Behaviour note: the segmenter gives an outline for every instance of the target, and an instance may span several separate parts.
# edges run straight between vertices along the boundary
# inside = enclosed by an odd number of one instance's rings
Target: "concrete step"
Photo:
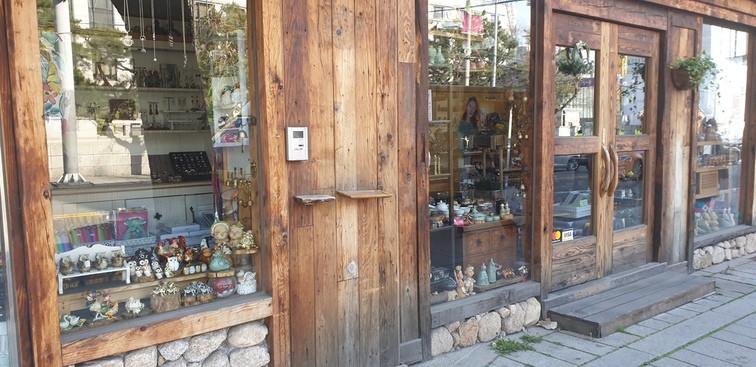
[[[599,338],[616,332],[619,328],[623,328],[652,317],[714,292],[715,283],[713,279],[699,277],[676,271],[667,271],[627,284],[600,292],[584,298],[552,308],[546,313],[551,320],[556,321],[561,329]]]

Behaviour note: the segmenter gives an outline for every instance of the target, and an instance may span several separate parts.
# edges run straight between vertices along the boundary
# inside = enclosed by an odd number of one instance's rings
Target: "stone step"
[[[575,332],[593,337],[603,337],[616,332],[619,328],[623,328],[652,317],[714,292],[715,283],[713,279],[695,276],[675,271],[668,271],[608,290],[553,308],[548,311],[548,317],[557,322],[561,329]]]

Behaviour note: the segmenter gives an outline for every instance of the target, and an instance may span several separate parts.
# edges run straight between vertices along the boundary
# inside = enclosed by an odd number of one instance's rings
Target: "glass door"
[[[609,273],[644,263],[650,259],[652,211],[648,204],[652,199],[651,181],[645,179],[652,170],[654,152],[659,40],[657,33],[615,24],[560,14],[556,14],[555,39],[555,86],[554,187],[551,283],[551,291],[599,278]]]

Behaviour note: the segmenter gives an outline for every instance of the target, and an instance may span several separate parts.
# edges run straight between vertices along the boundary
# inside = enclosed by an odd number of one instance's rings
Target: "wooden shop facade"
[[[512,0],[270,1],[198,0],[0,1],[0,133],[2,221],[0,366],[71,366],[189,338],[228,330],[227,356],[254,349],[260,365],[392,366],[430,359],[432,329],[536,296],[546,317],[565,300],[598,293],[604,279],[656,265],[683,273],[701,267],[701,249],[756,233],[756,3],[749,0]],[[684,60],[711,67],[699,86],[685,86],[671,68]],[[265,338],[253,346],[233,344],[232,331],[243,325],[263,326]]]

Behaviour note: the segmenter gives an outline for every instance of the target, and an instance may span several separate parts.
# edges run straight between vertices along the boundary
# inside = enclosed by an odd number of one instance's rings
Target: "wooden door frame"
[[[31,1],[0,0],[0,24],[3,34],[0,38],[5,46],[0,53],[0,113],[2,117],[2,128],[3,158],[5,162],[5,178],[8,190],[9,227],[7,231],[10,239],[12,276],[15,288],[12,292],[16,306],[11,309],[18,323],[15,332],[20,343],[19,362],[21,366],[62,366],[62,356],[57,312],[49,312],[57,309],[57,296],[49,294],[56,286],[56,264],[48,259],[54,259],[52,220],[51,191],[48,172],[45,126],[41,120],[42,102],[42,92],[36,8],[36,3]]]

